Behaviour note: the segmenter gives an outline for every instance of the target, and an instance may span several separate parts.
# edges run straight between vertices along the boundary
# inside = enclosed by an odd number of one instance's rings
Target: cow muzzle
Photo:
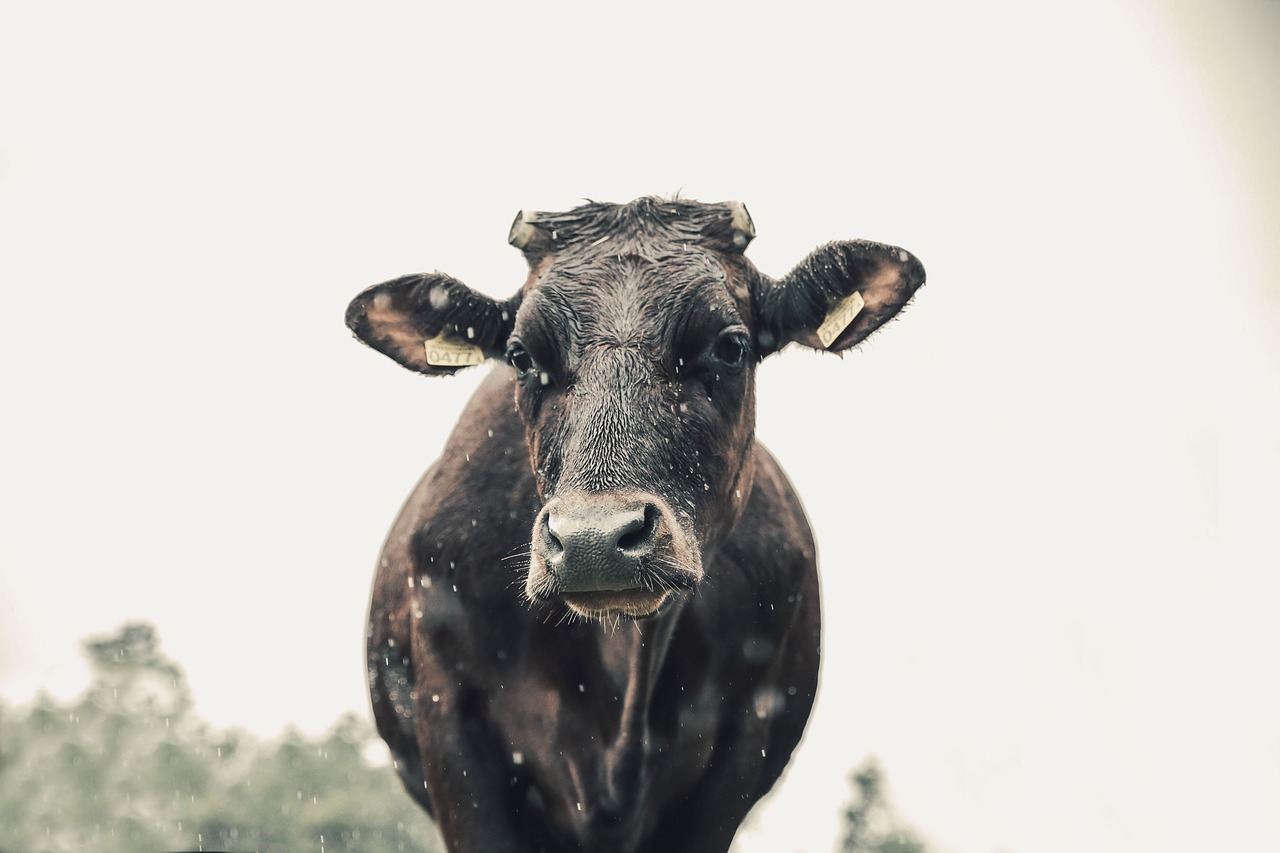
[[[612,616],[640,618],[656,613],[672,595],[697,583],[701,576],[700,560],[665,500],[647,493],[579,492],[554,498],[544,506],[535,521],[526,591],[531,600],[561,599],[577,614],[591,619]]]

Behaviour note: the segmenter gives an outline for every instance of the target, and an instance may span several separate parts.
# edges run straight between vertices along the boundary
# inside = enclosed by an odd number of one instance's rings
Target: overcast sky
[[[363,4],[12,3],[0,13],[0,282],[4,296],[0,573],[0,699],[25,703],[41,688],[71,696],[86,684],[78,640],[136,618],[154,622],[209,720],[272,734],[288,724],[319,732],[349,708],[364,713],[363,616],[380,539],[485,368],[445,381],[415,376],[349,339],[342,310],[358,289],[403,273],[441,269],[496,297],[520,286],[524,260],[504,242],[514,212],[658,193],[747,203],[760,233],[748,255],[778,276],[825,240],[862,237],[905,246],[925,262],[929,283],[899,321],[844,360],[789,350],[761,368],[759,432],[797,483],[819,537],[826,629],[821,699],[785,783],[741,835],[742,852],[831,850],[850,768],[871,753],[887,767],[895,804],[943,852],[1279,850],[1280,586],[1280,158],[1280,1],[1079,3],[650,4],[612,13],[600,4]]]

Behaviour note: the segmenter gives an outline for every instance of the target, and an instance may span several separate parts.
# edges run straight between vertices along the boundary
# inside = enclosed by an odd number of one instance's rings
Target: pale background
[[[319,732],[346,709],[364,710],[363,613],[377,547],[402,498],[437,451],[479,373],[437,382],[412,375],[352,341],[341,323],[345,303],[362,287],[407,272],[441,269],[497,297],[519,286],[523,260],[503,242],[514,212],[661,193],[748,203],[760,233],[749,254],[764,271],[780,275],[822,241],[857,236],[901,244],[924,260],[930,282],[900,321],[845,360],[790,351],[761,368],[759,433],[796,480],[819,534],[827,621],[822,693],[805,742],[782,787],[742,835],[742,851],[831,850],[850,768],[870,752],[883,760],[899,810],[944,852],[1280,850],[1280,618],[1280,253],[1280,3],[1275,0],[1080,3],[627,4],[362,4],[5,3],[0,12],[0,278],[4,305],[0,571],[0,698],[23,703],[41,688],[72,695],[86,683],[77,641],[136,617],[154,621],[211,722],[273,733],[290,723]]]

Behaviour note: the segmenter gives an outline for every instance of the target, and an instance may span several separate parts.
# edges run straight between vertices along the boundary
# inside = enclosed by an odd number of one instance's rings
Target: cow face
[[[532,601],[561,600],[583,617],[646,617],[701,580],[707,560],[731,529],[750,494],[754,463],[754,372],[760,360],[792,342],[839,353],[861,341],[901,308],[924,280],[923,268],[911,255],[893,247],[863,242],[828,243],[778,282],[760,274],[742,253],[755,232],[743,205],[643,199],[626,205],[590,204],[565,213],[520,214],[512,228],[511,242],[524,252],[531,272],[520,293],[500,303],[440,274],[400,278],[364,291],[348,309],[348,324],[360,339],[413,370],[444,375],[491,357],[504,357],[516,374],[515,397],[542,506],[532,530],[526,593]]]

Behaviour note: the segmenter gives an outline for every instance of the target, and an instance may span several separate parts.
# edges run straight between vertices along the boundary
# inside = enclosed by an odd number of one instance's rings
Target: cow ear
[[[842,241],[828,244],[818,249],[779,281],[762,283],[757,299],[762,321],[758,335],[761,354],[773,353],[793,341],[818,350],[841,352],[855,346],[896,314],[925,282],[925,268],[912,254],[896,247],[867,241]]]
[[[428,375],[450,375],[463,368],[480,364],[487,358],[502,357],[514,322],[519,295],[502,303],[477,292],[447,275],[436,273],[404,276],[372,287],[359,294],[348,306],[345,322],[358,339],[407,368]]]

